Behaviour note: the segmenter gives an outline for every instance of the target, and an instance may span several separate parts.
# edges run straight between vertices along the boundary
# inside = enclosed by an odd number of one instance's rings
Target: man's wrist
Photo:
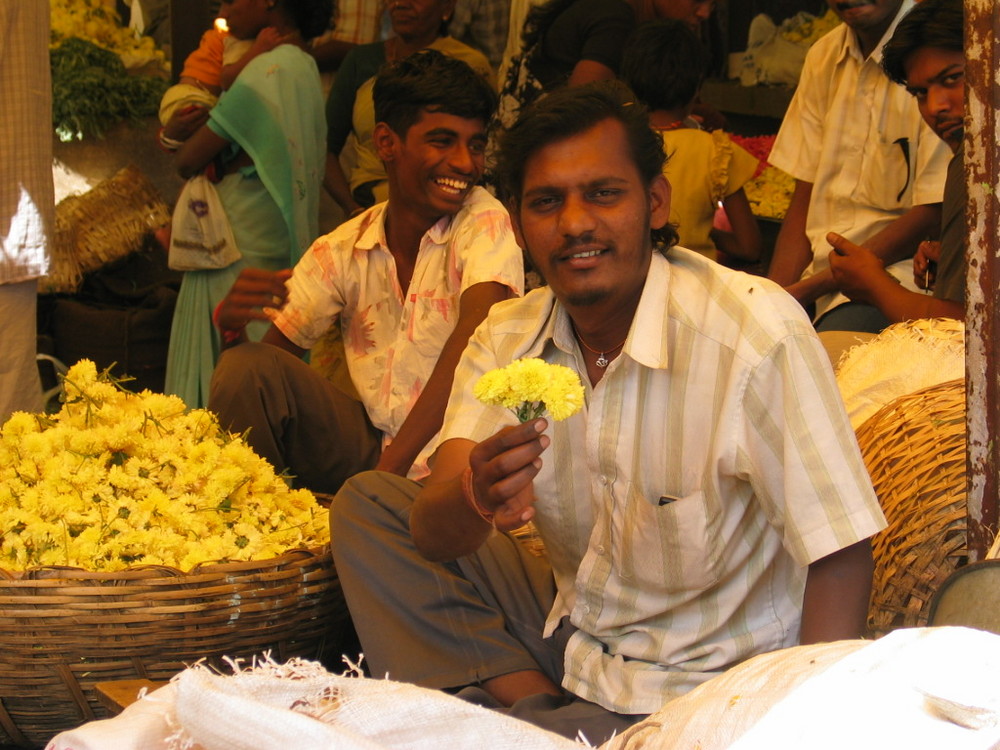
[[[472,471],[471,467],[466,467],[461,476],[461,483],[463,495],[467,503],[477,514],[485,522],[495,529],[496,528],[495,517],[495,512],[484,508],[476,497]]]
[[[224,349],[232,346],[245,340],[245,334],[246,324],[238,328],[232,328],[224,327],[220,320],[221,310],[225,300],[221,300],[214,310],[212,316],[213,325],[219,330],[221,336]]]

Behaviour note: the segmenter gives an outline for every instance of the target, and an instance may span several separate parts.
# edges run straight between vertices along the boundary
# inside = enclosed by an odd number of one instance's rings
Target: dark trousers
[[[333,495],[350,476],[375,466],[381,452],[381,434],[371,424],[361,403],[345,394],[301,359],[275,346],[261,343],[244,343],[223,352],[212,376],[208,407],[217,414],[223,427],[239,433],[248,431],[247,440],[257,453],[270,461],[278,472],[287,471],[293,476],[293,485]]]

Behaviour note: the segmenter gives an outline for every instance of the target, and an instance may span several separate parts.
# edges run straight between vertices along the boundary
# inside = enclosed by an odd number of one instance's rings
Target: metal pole
[[[997,356],[1000,343],[1000,201],[996,192],[1000,185],[1000,91],[997,87],[1000,67],[1000,12],[991,0],[965,0],[965,43],[967,59],[965,169],[969,200],[967,208],[968,247],[966,329],[968,492],[969,551],[971,560],[983,559],[997,530],[1000,484],[997,440],[1000,435],[1000,381],[998,377]]]

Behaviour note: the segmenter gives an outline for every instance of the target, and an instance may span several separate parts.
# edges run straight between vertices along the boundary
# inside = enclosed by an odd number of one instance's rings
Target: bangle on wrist
[[[158,139],[159,143],[163,149],[169,152],[174,152],[183,145],[183,141],[177,140],[170,138],[165,135],[165,128],[161,127],[158,132]]]
[[[487,523],[494,529],[496,528],[495,517],[495,512],[485,509],[476,498],[471,467],[467,467],[464,471],[461,477],[461,484],[464,497],[469,506]]]

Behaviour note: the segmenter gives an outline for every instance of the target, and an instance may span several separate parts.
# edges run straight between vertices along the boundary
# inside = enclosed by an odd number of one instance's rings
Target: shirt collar
[[[666,369],[668,365],[666,338],[667,315],[666,310],[670,278],[670,262],[658,251],[653,251],[644,287],[622,353],[644,366],[654,369]],[[546,340],[550,338],[557,347],[567,353],[573,353],[578,347],[569,316],[561,304],[555,303],[555,314],[542,332],[536,345],[537,352],[525,356],[537,356]]]
[[[369,251],[379,248],[389,249],[385,233],[385,223],[388,200],[374,206],[360,217],[361,225],[354,246],[356,250]],[[446,245],[450,240],[454,224],[454,216],[445,216],[441,218],[429,229],[425,232],[424,237],[433,243],[439,245]]]
[[[903,0],[890,26],[883,35],[868,59],[880,66],[882,61],[884,46],[892,36],[896,27],[901,20],[914,6],[916,0]],[[862,55],[857,36],[850,28],[843,24],[845,41],[837,58],[837,63],[841,62],[849,55],[853,57],[860,63],[864,63],[865,59]]]

